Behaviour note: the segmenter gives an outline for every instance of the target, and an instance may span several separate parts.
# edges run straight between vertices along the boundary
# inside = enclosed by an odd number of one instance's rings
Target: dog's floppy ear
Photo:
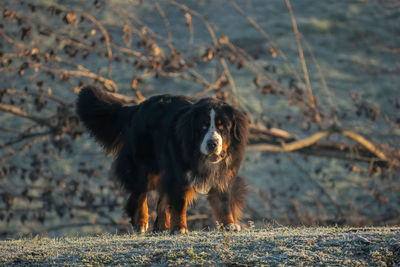
[[[249,127],[248,122],[246,117],[243,113],[236,109],[230,106],[227,106],[227,112],[231,118],[232,119],[232,123],[231,134],[236,142],[245,144],[247,142]]]

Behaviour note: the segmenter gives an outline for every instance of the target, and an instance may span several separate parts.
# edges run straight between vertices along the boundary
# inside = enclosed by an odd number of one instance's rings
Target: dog
[[[223,101],[211,98],[204,98],[197,101],[185,96],[162,95],[154,96],[137,105],[125,105],[114,96],[90,84],[81,90],[76,103],[78,116],[91,134],[106,151],[115,155],[112,171],[129,195],[125,208],[135,230],[142,233],[148,231],[148,218],[147,193],[153,190],[158,191],[157,216],[152,230],[157,231],[169,230],[173,233],[188,233],[186,215],[187,207],[195,197],[197,193],[206,194],[216,220],[227,229],[233,231],[240,231],[239,219],[245,204],[246,182],[238,173],[245,151],[248,135],[248,121],[243,113]]]

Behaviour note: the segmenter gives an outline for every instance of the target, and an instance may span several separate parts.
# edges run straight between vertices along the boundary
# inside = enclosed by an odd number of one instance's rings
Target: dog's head
[[[181,142],[184,151],[191,154],[186,157],[192,157],[197,155],[205,159],[208,163],[215,164],[219,163],[225,159],[233,149],[240,144],[245,144],[247,140],[248,123],[244,115],[239,111],[222,101],[210,98],[205,98],[195,103],[191,109],[183,115],[179,123],[181,131],[184,131],[185,133]]]

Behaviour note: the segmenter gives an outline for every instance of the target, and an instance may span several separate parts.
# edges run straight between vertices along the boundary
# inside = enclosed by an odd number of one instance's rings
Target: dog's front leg
[[[219,224],[222,224],[223,228],[229,231],[240,231],[241,229],[240,225],[239,225],[237,220],[234,216],[232,209],[230,192],[228,191],[224,192],[216,189],[211,189],[208,195],[208,200],[213,211],[214,216]]]
[[[187,201],[185,195],[187,194],[183,193],[181,193],[172,198],[171,201],[171,212],[172,218],[171,229],[171,233],[176,234],[183,234],[188,232],[187,227],[186,210],[187,212]]]
[[[174,194],[170,195],[171,215],[171,233],[176,234],[183,234],[188,232],[187,225],[187,216],[186,218],[187,205],[192,201],[195,196],[195,191],[192,189],[183,189]]]

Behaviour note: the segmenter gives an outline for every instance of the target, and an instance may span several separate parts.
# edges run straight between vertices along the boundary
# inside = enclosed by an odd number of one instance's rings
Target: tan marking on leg
[[[221,220],[224,225],[228,225],[229,224],[234,223],[234,219],[232,214],[231,212],[229,213],[221,216],[219,216],[223,218]]]
[[[148,213],[147,196],[147,192],[145,192],[140,195],[138,199],[138,205],[134,220],[137,231],[142,232],[143,232],[147,231],[148,227],[148,220],[149,216]]]
[[[187,202],[185,202],[184,207],[183,209],[178,211],[173,208],[171,209],[172,211],[171,213],[172,217],[171,232],[176,233],[186,233],[187,231],[187,221],[186,216],[187,206]]]
[[[208,199],[213,212],[213,214],[216,220],[224,225],[227,225],[235,222],[228,200],[226,203],[221,201],[222,200],[218,197],[218,193],[214,192],[213,192],[209,194]]]
[[[171,210],[172,219],[171,230],[174,233],[186,233],[188,232],[187,227],[187,219],[186,215],[187,209],[187,204],[190,203],[190,205],[196,196],[196,193],[194,189],[191,189],[185,192],[184,201],[184,205],[182,210],[177,210],[172,207]]]

